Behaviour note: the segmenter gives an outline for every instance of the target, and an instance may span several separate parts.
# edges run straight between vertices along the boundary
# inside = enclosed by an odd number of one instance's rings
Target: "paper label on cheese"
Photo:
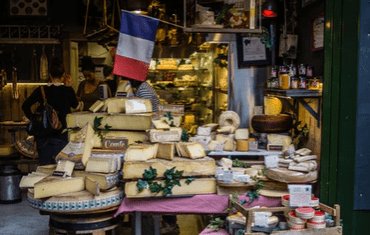
[[[128,147],[128,139],[126,138],[110,138],[108,137],[103,139],[103,149],[111,149],[122,150],[126,150]]]
[[[258,149],[258,141],[249,141],[249,151],[257,151]]]
[[[168,112],[170,112],[172,114],[177,114],[184,115],[185,106],[183,105],[159,105],[158,108],[158,113],[160,114],[164,114]]]
[[[72,157],[76,155],[82,155],[84,151],[85,143],[86,142],[69,142],[62,150],[61,152],[69,156],[70,157]]]
[[[254,212],[254,220],[255,226],[262,227],[268,227],[268,223],[269,217],[270,216],[268,212]]]
[[[288,185],[289,193],[290,197],[290,206],[293,207],[301,207],[310,206],[312,196],[312,186],[310,185]]]
[[[175,141],[179,141],[181,138],[181,131],[175,130],[171,130],[169,131],[151,131],[150,134],[150,141],[153,142],[158,142]]]
[[[266,168],[277,168],[278,166],[278,155],[269,155],[264,157],[264,161]]]

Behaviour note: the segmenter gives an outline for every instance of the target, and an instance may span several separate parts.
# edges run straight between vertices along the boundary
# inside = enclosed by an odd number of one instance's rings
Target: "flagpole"
[[[185,27],[171,23],[167,21],[161,20],[157,18],[152,17],[150,16],[142,15],[129,11],[122,9],[121,10],[121,11],[133,14],[139,16],[141,16],[146,17],[151,19],[160,21],[160,22],[174,26],[180,28],[184,29]]]

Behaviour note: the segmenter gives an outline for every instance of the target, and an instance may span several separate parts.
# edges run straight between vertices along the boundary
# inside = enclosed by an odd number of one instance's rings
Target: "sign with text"
[[[301,207],[310,206],[311,201],[312,197],[312,186],[310,185],[288,185],[289,192],[290,196],[290,206],[293,207]]]
[[[126,138],[108,137],[105,137],[103,140],[102,145],[104,150],[105,149],[122,150],[126,150],[128,147],[128,139]]]
[[[255,226],[262,227],[268,227],[268,225],[269,213],[265,212],[254,212],[254,218]]]
[[[169,112],[173,115],[184,115],[185,106],[183,105],[159,105],[157,109],[158,114],[167,114],[165,113]]]
[[[278,155],[269,155],[264,157],[264,161],[266,168],[277,168],[278,166]]]

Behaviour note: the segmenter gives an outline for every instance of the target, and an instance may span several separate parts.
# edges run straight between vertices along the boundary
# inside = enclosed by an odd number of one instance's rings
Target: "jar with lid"
[[[288,72],[281,72],[279,76],[279,88],[282,89],[290,89],[290,76]]]
[[[291,64],[289,67],[289,71],[291,76],[296,76],[297,74],[297,68],[295,64]]]
[[[277,89],[278,87],[278,80],[279,79],[276,78],[272,79],[272,83],[271,88]]]
[[[279,74],[283,72],[288,72],[288,67],[285,65],[281,65],[283,66],[280,66],[279,70]]]
[[[302,64],[300,64],[299,67],[299,75],[306,76],[306,65]]]
[[[276,78],[277,77],[278,67],[276,66],[272,66],[271,69],[271,78]]]
[[[307,72],[306,70],[307,74],[307,77],[312,77],[313,75],[313,67],[311,66],[307,66]]]
[[[297,76],[293,76],[292,78],[291,76],[291,89],[298,89],[299,87],[299,80]]]
[[[306,89],[306,77],[304,76],[299,76],[299,89]]]
[[[310,89],[316,89],[314,90],[319,89],[320,83],[320,79],[319,79],[315,77],[312,79],[312,81],[310,85]]]

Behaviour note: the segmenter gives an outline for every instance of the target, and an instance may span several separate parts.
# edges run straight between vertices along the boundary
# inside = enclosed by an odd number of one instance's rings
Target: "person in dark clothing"
[[[54,58],[51,63],[50,74],[50,83],[44,87],[45,94],[48,104],[52,106],[57,113],[62,126],[60,130],[55,130],[47,136],[39,136],[35,137],[40,165],[46,165],[55,163],[54,157],[63,149],[68,142],[68,133],[61,133],[66,127],[66,115],[71,112],[71,108],[77,108],[79,104],[73,88],[65,86],[61,83],[63,78],[64,70],[62,63],[56,58]],[[31,106],[37,103],[41,104],[43,103],[43,99],[40,86],[33,91],[33,93],[23,102],[22,109],[29,120],[32,115]]]
[[[111,94],[113,98],[116,94],[117,88],[117,79],[115,75],[113,75],[113,68],[109,66],[105,65],[103,69],[103,74],[105,78],[105,83],[107,83],[111,91]]]
[[[99,85],[106,84],[107,86],[107,84],[99,79],[95,74],[95,66],[91,58],[92,57],[84,57],[82,60],[82,72],[85,78],[85,80],[80,83],[78,87],[77,94],[77,98],[81,101],[83,102],[83,111],[88,111],[91,106],[98,100],[100,99],[99,90]],[[109,86],[108,89],[108,97],[111,97],[111,92]]]

